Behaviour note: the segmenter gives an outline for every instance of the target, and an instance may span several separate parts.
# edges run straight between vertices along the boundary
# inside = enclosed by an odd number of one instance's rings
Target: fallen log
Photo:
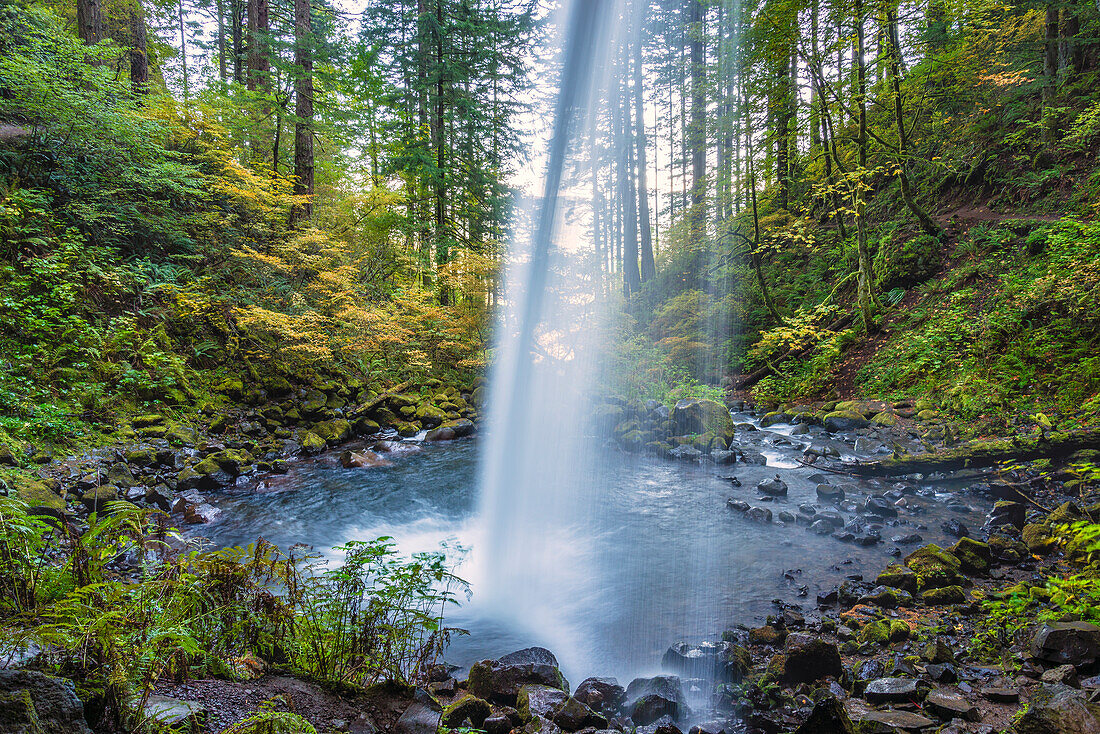
[[[350,412],[353,417],[359,416],[371,410],[384,401],[400,393],[411,385],[411,381],[406,381],[378,395],[374,398],[358,406]]]
[[[1010,461],[1029,461],[1039,459],[1064,457],[1083,449],[1100,449],[1100,429],[1092,428],[1023,437],[1016,436],[1002,439],[972,441],[954,448],[939,452],[930,452],[889,458],[874,462],[845,463],[840,467],[843,471],[864,476],[881,476],[952,471],[970,468],[988,467]]]

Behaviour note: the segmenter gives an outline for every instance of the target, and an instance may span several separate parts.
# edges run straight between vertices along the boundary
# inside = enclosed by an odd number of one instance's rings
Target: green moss
[[[917,585],[920,590],[956,585],[961,580],[960,571],[962,563],[955,556],[934,544],[929,544],[912,553],[905,559],[906,565],[917,574]]]

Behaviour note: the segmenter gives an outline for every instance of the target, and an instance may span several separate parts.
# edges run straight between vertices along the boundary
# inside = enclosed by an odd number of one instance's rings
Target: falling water
[[[555,245],[561,226],[562,183],[572,138],[600,84],[612,0],[574,0],[570,6],[543,194],[539,204],[534,231],[525,253],[517,253],[508,274],[508,307],[500,325],[489,412],[490,431],[480,471],[481,503],[485,537],[481,551],[480,606],[548,641],[566,664],[585,664],[583,650],[594,644],[575,625],[574,608],[594,602],[583,582],[593,563],[591,542],[580,532],[596,495],[587,484],[595,456],[582,435],[599,354],[595,341],[600,307],[597,281],[578,264],[580,259]]]

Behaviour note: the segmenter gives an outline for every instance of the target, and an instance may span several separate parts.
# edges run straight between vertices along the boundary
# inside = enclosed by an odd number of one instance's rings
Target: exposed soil
[[[157,694],[196,703],[205,708],[205,731],[215,733],[220,732],[260,709],[267,702],[271,710],[292,712],[308,720],[319,731],[347,731],[356,734],[372,734],[377,731],[392,731],[397,720],[411,702],[406,692],[392,687],[374,687],[364,692],[336,691],[294,677],[271,674],[246,682],[213,679],[188,681],[182,684],[158,687]]]

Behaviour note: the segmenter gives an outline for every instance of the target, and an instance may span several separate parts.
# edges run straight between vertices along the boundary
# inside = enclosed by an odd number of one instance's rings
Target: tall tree
[[[101,0],[77,0],[77,18],[78,34],[85,44],[94,45],[104,40],[106,34],[103,10]]]
[[[129,15],[129,22],[131,38],[130,65],[130,77],[132,89],[135,94],[143,94],[148,91],[149,69],[147,50],[147,33],[144,10],[141,0],[131,0]]]
[[[656,273],[650,215],[647,175],[647,140],[645,130],[644,107],[643,59],[642,55],[643,35],[640,31],[636,37],[634,45],[633,76],[633,88],[635,134],[634,139],[637,152],[637,178],[640,239],[640,281],[645,282],[653,278]]]
[[[692,177],[690,194],[689,229],[691,238],[697,241],[705,237],[707,212],[706,207],[707,189],[706,166],[706,147],[707,139],[706,120],[707,94],[705,48],[705,0],[685,0],[688,4],[690,61],[691,105],[691,117],[688,129],[688,146],[690,150]]]
[[[293,221],[309,220],[312,215],[312,198],[314,191],[314,154],[313,137],[314,133],[313,40],[310,0],[295,0],[295,60],[296,64],[295,93],[296,104],[295,117],[294,191],[297,196],[303,197],[303,201],[296,206],[292,217]]]

